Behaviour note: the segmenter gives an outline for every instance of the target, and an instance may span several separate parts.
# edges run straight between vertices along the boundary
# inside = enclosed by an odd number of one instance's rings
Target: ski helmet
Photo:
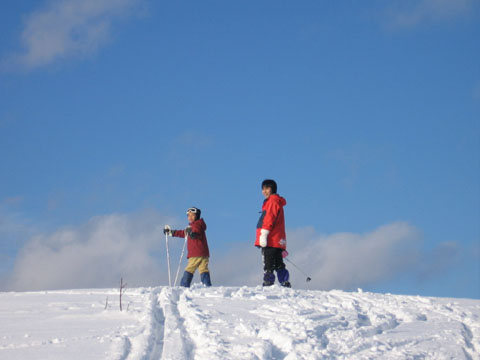
[[[191,207],[186,211],[187,215],[192,212],[193,213],[196,215],[196,220],[199,220],[201,215],[201,210],[195,207]]]

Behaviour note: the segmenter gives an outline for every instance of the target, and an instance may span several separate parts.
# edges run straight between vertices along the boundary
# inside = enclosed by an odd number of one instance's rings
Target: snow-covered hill
[[[124,311],[120,312],[118,306],[118,290],[83,290],[11,293],[0,293],[0,359],[246,359],[325,359],[480,359],[480,300],[433,298],[336,291],[329,292],[255,287],[219,287],[205,288],[195,285],[190,290],[170,287],[127,289],[124,298]]]

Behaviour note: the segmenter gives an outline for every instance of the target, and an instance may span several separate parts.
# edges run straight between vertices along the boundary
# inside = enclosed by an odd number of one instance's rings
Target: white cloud
[[[389,9],[389,14],[390,25],[398,27],[412,27],[424,22],[434,22],[451,20],[468,14],[472,9],[474,4],[474,0],[419,0],[417,1],[404,1],[396,2],[397,6],[392,5]]]
[[[415,227],[403,222],[399,222],[381,226],[368,234],[340,233],[327,236],[307,236],[309,232],[301,231],[291,234],[292,240],[308,238],[310,240],[305,244],[299,243],[301,248],[294,243],[293,249],[297,252],[303,248],[308,248],[308,252],[303,251],[301,256],[296,257],[300,263],[306,262],[311,254],[316,254],[314,261],[315,265],[313,273],[314,281],[319,287],[329,289],[336,288],[347,289],[371,284],[391,278],[415,264],[419,257],[418,245],[419,233]],[[309,234],[313,235],[311,229]]]
[[[37,235],[24,247],[17,257],[15,266],[7,284],[7,288],[20,291],[27,290],[70,288],[114,287],[122,276],[132,286],[166,284],[167,280],[166,263],[164,255],[165,251],[165,239],[163,235],[163,227],[165,223],[176,223],[172,219],[151,211],[134,216],[122,215],[109,215],[92,218],[86,225],[61,229],[49,235]],[[181,242],[172,244],[173,253],[177,253]]]
[[[33,12],[26,17],[25,24],[21,36],[21,41],[25,51],[12,57],[8,60],[29,69],[46,65],[60,59],[75,56],[83,57],[93,53],[109,40],[111,27],[114,20],[130,15],[142,0],[54,0],[47,3],[45,8]]]
[[[398,222],[379,227],[372,232],[364,234],[344,233],[339,233],[328,235],[318,235],[312,227],[289,231],[287,235],[288,239],[289,259],[304,272],[312,278],[312,282],[306,283],[306,276],[290,264],[286,263],[291,275],[292,281],[296,288],[327,289],[351,289],[376,283],[400,274],[404,271],[413,267],[420,257],[419,244],[419,231],[414,227],[404,222]],[[211,277],[218,276],[220,283],[235,285],[245,284],[250,285],[260,284],[262,279],[262,262],[260,252],[252,247],[236,249],[224,260],[217,265],[221,270],[217,276],[214,272]],[[220,260],[212,260],[213,265]]]
[[[163,225],[168,223],[175,227],[182,227],[185,223],[150,211],[135,215],[107,215],[93,218],[84,225],[60,229],[50,234],[36,235],[24,246],[17,256],[14,267],[9,276],[0,283],[2,290],[31,290],[104,287],[115,287],[122,276],[130,286],[145,286],[166,285],[168,281]],[[326,290],[333,289],[348,290],[376,285],[386,280],[391,280],[406,273],[417,276],[420,280],[427,280],[435,277],[451,265],[449,254],[459,249],[455,243],[441,244],[429,254],[422,253],[419,231],[408,223],[397,222],[385,225],[365,234],[341,233],[326,235],[319,234],[311,227],[288,231],[289,259],[310,276],[313,281],[306,283],[306,276],[292,265],[287,263],[294,287]],[[211,246],[210,270],[214,285],[254,286],[262,284],[263,268],[260,250],[255,248],[251,241],[233,245],[229,252],[220,252]],[[184,239],[172,238],[170,244],[172,275],[174,277]],[[200,277],[196,273],[194,282],[198,282]],[[181,277],[185,263],[185,258],[180,271]]]

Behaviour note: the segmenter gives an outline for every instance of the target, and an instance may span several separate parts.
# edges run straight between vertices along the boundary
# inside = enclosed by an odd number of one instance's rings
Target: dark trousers
[[[279,248],[270,247],[262,248],[262,252],[264,265],[264,271],[269,272],[278,271],[282,269],[285,269],[285,265],[283,261],[282,252],[283,250]]]

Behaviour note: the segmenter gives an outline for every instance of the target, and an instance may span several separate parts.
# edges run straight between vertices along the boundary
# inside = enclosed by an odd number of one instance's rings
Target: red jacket
[[[190,236],[188,236],[187,245],[188,252],[187,254],[187,258],[194,257],[198,257],[202,256],[209,257],[209,251],[206,234],[205,232],[207,227],[203,219],[202,218],[189,224],[192,229]],[[175,237],[185,237],[185,230],[176,230],[171,233]]]
[[[259,220],[257,226],[255,246],[260,246],[259,240],[261,231],[262,228],[270,231],[267,238],[267,246],[277,248],[286,249],[286,240],[285,225],[284,212],[283,208],[286,204],[286,200],[277,194],[274,194],[264,201],[262,208],[262,212]]]

